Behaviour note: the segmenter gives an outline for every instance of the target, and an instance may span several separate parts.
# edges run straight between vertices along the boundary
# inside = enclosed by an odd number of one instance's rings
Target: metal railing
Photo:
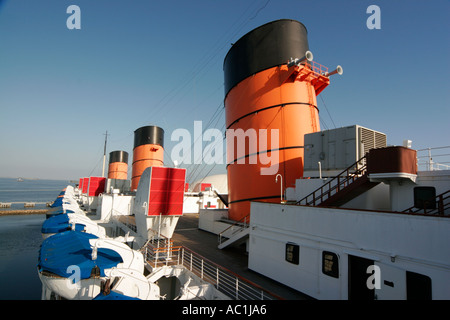
[[[444,146],[442,147],[429,148],[421,149],[417,150],[418,166],[419,168],[429,170],[427,171],[444,170],[450,170],[450,146]],[[435,160],[437,157],[437,161]]]
[[[145,259],[152,267],[158,267],[166,265],[181,265],[203,280],[213,285],[219,291],[232,299],[241,300],[281,300],[282,298],[266,290],[260,286],[215,263],[187,248],[183,246],[174,246],[172,240],[164,238],[159,239],[150,239],[141,249]]]
[[[242,218],[238,221],[235,222],[227,228],[221,232],[220,232],[218,236],[219,240],[219,246],[222,242],[224,238],[228,239],[230,238],[237,233],[242,231],[246,229],[250,226],[249,223],[250,213]],[[232,236],[228,237],[223,235],[230,231]],[[233,228],[235,228],[235,230],[229,230]]]
[[[296,203],[299,205],[311,205],[315,206],[320,204],[346,187],[358,179],[366,173],[367,166],[366,165],[366,156],[363,156],[362,158],[350,166],[335,177],[303,198]]]
[[[328,73],[328,68],[314,61],[311,61],[307,63],[310,67],[313,72],[318,75],[323,75],[327,73]]]
[[[160,267],[166,265],[177,265],[181,264],[179,259],[181,258],[179,253],[182,247],[180,246],[174,246],[173,241],[169,239],[163,237],[161,238],[153,238],[147,241],[147,242],[141,249],[141,251],[144,256],[145,261],[154,268]]]
[[[428,201],[424,201],[423,208],[418,208],[413,206],[401,212],[408,213],[414,213],[427,215],[431,215],[450,216],[450,190],[445,192]]]

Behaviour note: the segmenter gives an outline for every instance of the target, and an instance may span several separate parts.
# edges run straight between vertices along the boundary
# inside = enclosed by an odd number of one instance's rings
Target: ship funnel
[[[325,76],[329,77],[330,76],[336,74],[342,75],[343,73],[343,68],[339,65],[338,65],[335,70],[325,74]]]
[[[145,126],[134,131],[134,141],[133,158],[132,169],[131,190],[135,191],[138,186],[140,178],[144,170],[149,167],[159,166],[163,166],[164,148],[163,149],[164,135],[164,131],[162,128],[155,126]]]
[[[308,50],[306,52],[304,57],[299,59],[293,59],[292,56],[290,60],[288,63],[288,67],[291,67],[295,65],[298,65],[307,60],[307,61],[311,62],[313,60],[313,56],[312,52]]]
[[[321,130],[316,97],[329,83],[329,78],[323,76],[319,72],[314,71],[308,63],[301,63],[313,60],[313,55],[309,49],[306,26],[296,20],[282,19],[265,24],[251,31],[238,40],[230,49],[224,60],[225,96],[224,100],[226,117],[228,191],[229,209],[228,218],[237,222],[250,214],[250,201],[279,202],[286,188],[294,187],[296,180],[303,177],[304,135]],[[279,183],[274,182],[277,174],[282,174],[283,178]],[[298,68],[288,68],[297,64]]]
[[[128,153],[124,151],[114,151],[109,153],[109,158],[108,179],[120,179],[125,180],[127,179],[128,165]]]

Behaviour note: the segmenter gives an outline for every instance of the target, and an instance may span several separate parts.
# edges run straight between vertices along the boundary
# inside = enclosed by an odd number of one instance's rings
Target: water
[[[22,215],[0,216],[0,300],[40,300],[42,287],[38,275],[36,266],[37,266],[39,250],[42,242],[41,227],[45,220],[46,216],[42,214],[37,215]]]
[[[45,214],[33,214],[31,215],[0,215],[0,300],[40,300],[41,296],[42,286],[37,273],[37,265],[40,246],[42,242],[41,227],[46,218]],[[70,184],[68,181],[54,180],[25,180],[19,183],[16,179],[0,178],[0,202],[47,202],[54,201],[64,187]],[[3,211],[7,210],[24,209],[23,204],[13,204],[10,209],[0,209]],[[36,205],[35,209],[46,208],[45,204],[41,205]]]
[[[24,202],[43,202],[43,204],[36,204],[35,209],[43,209],[47,207],[45,203],[54,201],[63,188],[70,184],[68,180],[31,180],[25,179],[21,182],[17,181],[17,179],[9,178],[0,178],[0,202],[21,202],[23,203],[16,204],[12,203],[11,208],[5,209],[0,209],[1,210],[17,210],[24,209]]]

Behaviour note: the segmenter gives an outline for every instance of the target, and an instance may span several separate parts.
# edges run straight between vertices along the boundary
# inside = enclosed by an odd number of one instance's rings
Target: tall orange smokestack
[[[316,71],[305,58],[306,52],[311,60],[308,44],[306,27],[301,23],[293,20],[278,20],[259,27],[246,34],[232,46],[224,60],[226,122],[227,128],[227,167],[229,190],[229,218],[238,221],[250,213],[250,201],[280,202],[281,190],[295,186],[295,180],[303,176],[304,134],[319,131],[320,129],[316,95],[329,84],[329,78],[320,73],[325,70]],[[229,146],[230,131],[238,132],[240,128],[247,138],[243,154],[239,152],[239,142],[235,138],[234,149]],[[254,141],[258,146],[253,146],[248,143],[252,132],[257,135]],[[262,170],[270,167],[275,170],[268,174],[262,174]],[[263,132],[267,133],[267,144],[261,144],[260,138],[264,140]],[[301,61],[287,65],[291,58]],[[263,161],[263,157],[270,157],[272,162]],[[282,179],[275,178],[277,174],[281,174]],[[277,135],[271,136],[274,131]]]
[[[128,165],[128,153],[124,151],[112,151],[114,152],[110,152],[108,174],[108,178],[111,179],[120,179],[125,180],[127,179]]]
[[[131,190],[135,191],[138,186],[139,180],[143,172],[147,167],[156,166],[163,166],[164,150],[163,146],[164,138],[164,131],[162,128],[155,126],[146,126],[135,130],[132,169]]]

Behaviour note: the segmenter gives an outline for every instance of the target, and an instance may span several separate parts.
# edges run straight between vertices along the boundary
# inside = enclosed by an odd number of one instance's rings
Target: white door
[[[392,266],[377,262],[374,264],[379,267],[379,285],[375,285],[375,299],[382,300],[406,300],[406,271]]]

